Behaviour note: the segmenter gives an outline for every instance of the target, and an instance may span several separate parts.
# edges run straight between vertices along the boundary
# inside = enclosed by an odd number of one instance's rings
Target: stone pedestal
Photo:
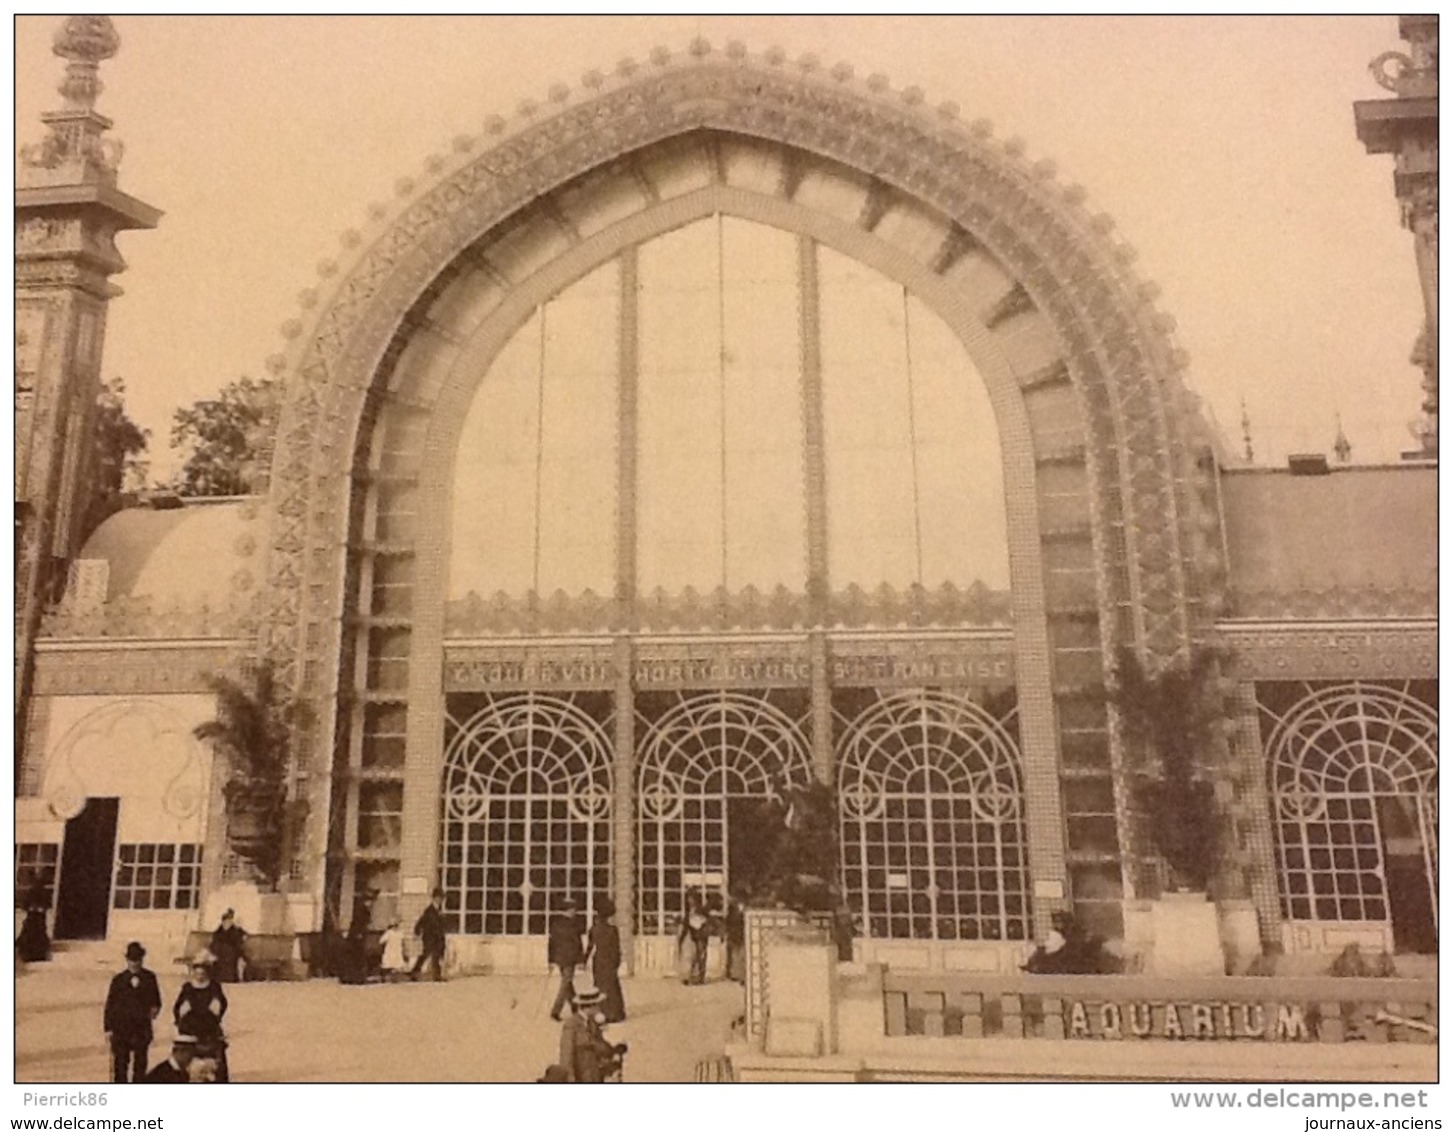
[[[1219,935],[1228,974],[1242,974],[1263,953],[1257,916],[1253,902],[1248,899],[1226,899],[1218,902],[1217,907]]]
[[[209,932],[216,927],[223,913],[230,908],[235,912],[238,925],[250,935],[266,935],[273,936],[289,934],[293,929],[289,922],[289,898],[276,894],[262,892],[257,886],[245,883],[234,883],[221,887],[207,896],[199,928]]]
[[[283,897],[286,907],[284,922],[285,930],[296,934],[317,931],[320,926],[316,897],[311,893],[291,893]]]
[[[1216,906],[1208,900],[1205,893],[1189,893],[1166,893],[1150,905],[1150,916],[1154,937],[1154,947],[1148,958],[1148,973],[1159,975],[1221,975],[1226,973]]]
[[[766,1036],[765,1051],[769,1056],[812,1057],[835,1053],[837,1049],[837,954],[835,945],[823,932],[808,928],[782,930],[767,940]]]

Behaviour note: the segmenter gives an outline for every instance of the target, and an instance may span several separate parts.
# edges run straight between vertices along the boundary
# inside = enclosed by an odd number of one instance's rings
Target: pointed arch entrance
[[[943,111],[925,112],[912,90],[893,100],[877,85],[733,52],[702,51],[588,82],[582,96],[556,91],[552,103],[430,162],[427,184],[401,183],[398,203],[377,209],[368,231],[344,233],[345,262],[320,265],[329,293],[304,295],[307,318],[287,327],[294,344],[272,364],[288,384],[273,466],[272,609],[263,642],[301,692],[320,706],[308,748],[335,773],[312,775],[316,812],[336,815],[315,830],[310,862],[320,890],[330,849],[348,881],[358,784],[381,776],[403,783],[399,867],[405,893],[418,892],[438,866],[439,778],[445,713],[438,673],[467,691],[479,674],[470,648],[446,649],[440,597],[447,471],[466,404],[491,358],[544,301],[606,260],[620,258],[624,289],[632,285],[629,248],[701,216],[728,214],[797,233],[806,251],[827,246],[878,269],[927,304],[958,336],[990,390],[1004,451],[1013,599],[1012,679],[1017,685],[1035,916],[1075,895],[1077,859],[1104,879],[1104,822],[1116,853],[1125,815],[1113,785],[1118,746],[1095,693],[1112,647],[1123,641],[1168,660],[1191,638],[1195,512],[1189,498],[1176,354],[1144,288],[1076,193]],[[829,629],[851,615],[831,608],[825,571],[812,569],[813,547],[824,543],[822,508],[808,510],[809,573],[802,603],[765,627],[799,633],[818,732],[831,735]],[[626,635],[642,626],[632,591],[636,546],[621,545],[616,591],[594,609],[607,634],[579,644],[589,674],[573,684],[630,698],[635,655]],[[634,907],[632,762],[637,721],[616,704],[613,866],[620,906]],[[910,592],[896,608],[868,615],[876,626],[949,624],[970,639],[967,607],[929,608]],[[1092,798],[1099,841],[1076,848],[1076,799]],[[551,629],[549,609],[525,610],[526,636]],[[1101,913],[1118,915],[1118,893],[1100,887]],[[814,755],[819,775],[830,776],[831,740]],[[619,350],[628,365],[633,331],[624,318]],[[625,393],[618,402],[625,439],[633,406]],[[622,441],[621,483],[637,474]],[[579,632],[564,610],[557,628]]]

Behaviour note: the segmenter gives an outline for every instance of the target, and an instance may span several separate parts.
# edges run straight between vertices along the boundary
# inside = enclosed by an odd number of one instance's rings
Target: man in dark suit
[[[584,960],[583,927],[577,913],[575,901],[568,896],[561,899],[559,912],[550,920],[548,943],[547,962],[560,970],[560,986],[551,1011],[552,1021],[560,1021],[562,1010],[573,1002],[575,994],[573,980],[575,970]]]
[[[148,1050],[153,1037],[152,1023],[161,1010],[161,997],[155,975],[144,967],[145,950],[139,942],[131,941],[125,950],[126,970],[117,974],[111,981],[104,1009],[103,1025],[113,1056],[113,1083],[139,1083],[146,1077]]]
[[[442,968],[446,946],[446,932],[442,913],[443,891],[435,888],[429,907],[425,908],[415,925],[415,934],[421,938],[422,950],[411,972],[411,977],[416,980],[426,963],[432,962],[435,981],[443,981]]]
[[[145,1083],[190,1083],[189,1068],[197,1052],[197,1040],[193,1035],[179,1034],[174,1037],[170,1057],[149,1071],[145,1077]]]

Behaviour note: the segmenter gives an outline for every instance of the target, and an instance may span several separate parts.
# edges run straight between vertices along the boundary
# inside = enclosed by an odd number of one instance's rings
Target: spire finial
[[[66,99],[66,110],[90,110],[104,87],[98,77],[99,63],[114,56],[120,47],[120,38],[110,18],[103,15],[67,17],[53,39],[53,53],[67,60],[66,75],[58,89]]]
[[[113,183],[121,155],[121,144],[103,136],[112,123],[94,109],[103,86],[98,76],[99,63],[116,55],[121,40],[109,16],[67,16],[53,38],[53,53],[66,60],[66,73],[58,88],[65,101],[61,109],[41,115],[50,132],[41,143],[21,147],[19,154],[21,179],[37,185]]]
[[[1333,446],[1333,451],[1339,463],[1344,464],[1349,463],[1352,449],[1350,442],[1345,434],[1339,411],[1336,415],[1337,430]]]
[[[1244,449],[1244,457],[1247,464],[1253,463],[1254,457],[1251,429],[1251,420],[1244,395],[1241,400],[1241,421]]]

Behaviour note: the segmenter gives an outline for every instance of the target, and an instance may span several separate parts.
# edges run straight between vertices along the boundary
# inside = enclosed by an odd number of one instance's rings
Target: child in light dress
[[[391,921],[380,937],[382,952],[380,968],[385,982],[396,982],[405,977],[408,971],[404,948],[404,938],[399,921],[396,919]]]

